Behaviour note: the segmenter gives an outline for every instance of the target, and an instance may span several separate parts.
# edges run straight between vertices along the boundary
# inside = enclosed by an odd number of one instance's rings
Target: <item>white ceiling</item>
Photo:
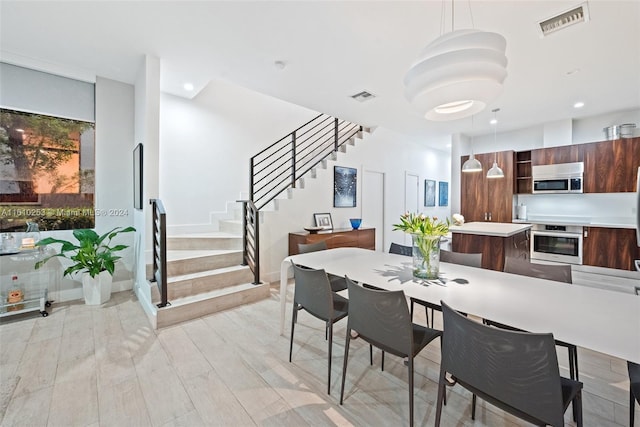
[[[440,124],[424,120],[403,97],[403,76],[423,47],[444,32],[451,31],[450,1],[445,2],[447,28],[441,29],[442,1],[222,1],[42,1],[0,1],[0,50],[4,61],[39,64],[45,69],[70,71],[75,75],[92,74],[132,83],[146,53],[161,59],[162,91],[187,96],[181,85],[192,81],[198,91],[213,79],[221,79],[319,111],[371,126],[381,126],[415,136],[442,149],[442,136],[452,133],[487,134],[492,132],[489,122],[492,108],[499,108],[500,131],[530,127],[550,121],[590,116],[640,107],[640,1],[589,0],[590,21],[541,38],[536,23],[578,5],[581,1],[500,1],[460,0],[455,2],[455,29],[471,27],[471,15],[475,28],[500,33],[507,39],[508,74],[502,95],[483,112],[475,116],[473,130],[470,118]],[[349,98],[363,89],[373,93],[377,98],[362,103]],[[576,100],[586,104],[580,111],[572,108]],[[284,61],[285,67],[279,70],[273,62]]]

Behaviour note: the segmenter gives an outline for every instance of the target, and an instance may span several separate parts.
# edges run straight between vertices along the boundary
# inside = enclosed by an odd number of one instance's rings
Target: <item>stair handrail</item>
[[[257,285],[260,284],[260,262],[259,239],[259,212],[252,200],[237,200],[243,204],[242,215],[242,226],[243,234],[242,238],[243,256],[243,260],[242,265],[248,265],[253,274],[254,278],[253,284]]]
[[[160,293],[160,302],[156,307],[161,308],[171,304],[168,301],[167,269],[166,242],[166,211],[160,199],[149,199],[152,206],[152,229],[153,251],[153,268],[151,282],[156,282]]]
[[[248,265],[254,275],[254,284],[260,284],[259,227],[259,211],[287,189],[296,187],[296,182],[307,174],[362,131],[362,126],[325,114],[319,114],[287,135],[260,151],[250,159],[249,200],[237,200],[243,204],[243,265]]]

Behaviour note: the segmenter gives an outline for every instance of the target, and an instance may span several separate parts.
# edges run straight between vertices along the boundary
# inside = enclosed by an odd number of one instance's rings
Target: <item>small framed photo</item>
[[[315,224],[317,227],[321,227],[323,229],[333,229],[331,214],[329,213],[314,213],[314,218]]]

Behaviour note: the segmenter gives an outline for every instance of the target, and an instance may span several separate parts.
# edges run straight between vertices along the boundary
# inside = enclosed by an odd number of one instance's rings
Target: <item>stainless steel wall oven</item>
[[[532,260],[539,260],[573,264],[582,264],[583,242],[583,227],[579,226],[557,225],[534,224],[531,233],[531,252],[530,256]]]

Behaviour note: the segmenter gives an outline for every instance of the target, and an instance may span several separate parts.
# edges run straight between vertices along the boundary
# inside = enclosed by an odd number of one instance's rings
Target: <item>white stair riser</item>
[[[203,237],[194,238],[186,237],[167,237],[167,250],[215,250],[219,249],[240,250],[242,249],[242,237],[209,237],[211,238]]]
[[[248,267],[244,269],[237,270],[206,276],[172,282],[168,284],[168,295],[169,300],[193,295],[244,283],[250,283],[253,279],[253,275]]]
[[[167,277],[196,273],[226,267],[236,266],[242,264],[242,251],[237,252],[227,253],[222,254],[175,260],[167,261]],[[151,277],[152,273],[152,265],[148,264],[146,269],[147,273],[147,277]]]
[[[269,297],[270,292],[268,284],[261,284],[254,287],[229,294],[208,298],[182,305],[168,306],[158,310],[157,317],[157,328],[167,327],[185,321],[190,320],[235,307],[257,301]]]
[[[241,235],[242,231],[242,223],[237,221],[233,221],[221,220],[219,223],[219,230],[223,232],[232,233],[232,234]]]

